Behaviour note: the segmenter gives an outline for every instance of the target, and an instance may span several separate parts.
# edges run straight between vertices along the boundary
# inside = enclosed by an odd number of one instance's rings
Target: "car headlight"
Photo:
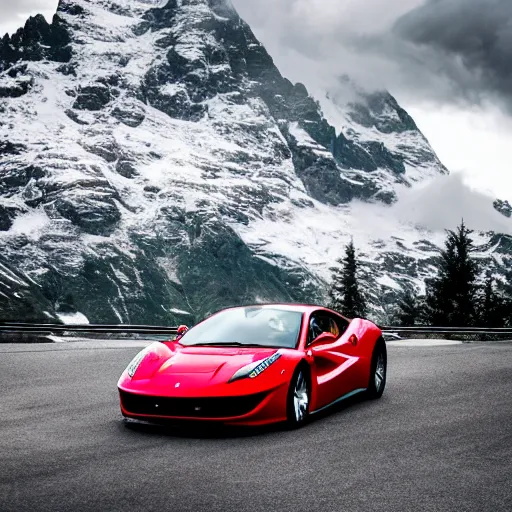
[[[142,362],[146,356],[149,352],[147,348],[137,354],[134,358],[129,364],[127,368],[127,372],[131,379],[134,375]]]
[[[281,356],[280,352],[276,352],[276,353],[266,359],[262,361],[258,361],[245,366],[240,369],[233,375],[229,381],[230,382],[246,378],[254,378],[261,374],[265,370],[270,366]]]

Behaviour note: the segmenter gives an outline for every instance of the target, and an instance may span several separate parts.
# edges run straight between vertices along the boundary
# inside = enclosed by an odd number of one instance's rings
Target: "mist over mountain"
[[[433,226],[418,217],[404,218],[402,193],[433,182],[442,189],[448,182],[448,172],[410,116],[387,91],[367,93],[345,78],[323,97],[313,98],[303,84],[294,84],[282,76],[268,53],[228,0],[62,0],[51,25],[41,15],[29,19],[23,29],[0,40],[0,311],[3,319],[54,319],[80,313],[92,322],[114,322],[171,324],[196,321],[213,311],[229,305],[265,301],[323,301],[331,266],[352,236],[361,252],[374,318],[385,318],[385,307],[407,286],[418,286],[435,270],[436,249],[442,242],[442,215]],[[512,220],[493,209],[492,200],[488,207],[503,235],[483,229],[477,236],[480,257],[490,262],[505,282],[511,271],[512,240],[506,228]]]

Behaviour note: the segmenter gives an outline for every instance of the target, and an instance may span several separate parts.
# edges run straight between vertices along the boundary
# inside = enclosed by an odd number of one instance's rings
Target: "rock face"
[[[8,260],[2,255],[0,255],[0,300],[2,319],[14,319],[19,322],[30,322],[34,321],[45,322],[56,322],[58,319],[54,313],[54,306],[48,293],[49,289],[44,289],[37,283],[29,277],[12,266]],[[22,249],[23,243],[22,241],[17,249]]]
[[[447,172],[411,119],[388,93],[362,95],[345,110],[335,100],[326,106],[314,100],[302,84],[293,84],[281,75],[266,50],[227,0],[62,0],[50,26],[41,15],[30,19],[24,28],[0,41],[0,246],[3,259],[14,269],[23,289],[30,290],[31,307],[13,306],[13,291],[3,288],[0,316],[5,319],[48,318],[80,312],[91,321],[168,324],[197,321],[206,314],[228,305],[266,301],[323,301],[328,270],[359,223],[351,207],[354,199],[387,204],[396,201],[396,189]],[[394,240],[360,234],[367,273],[367,288],[379,314],[382,297],[391,301],[401,287],[429,275],[436,246],[420,240],[433,238],[410,227],[396,226]],[[496,265],[508,262],[508,252]]]
[[[340,131],[337,139],[346,141],[337,157],[347,169],[353,171],[349,175],[355,182],[360,182],[363,189],[375,188],[375,197],[391,205],[396,199],[396,186],[410,187],[419,182],[441,175],[447,175],[448,171],[433,151],[429,143],[410,116],[387,91],[374,92],[366,91],[346,77],[341,77],[338,86],[319,96],[322,109],[327,120]],[[361,173],[361,168],[367,172]]]
[[[512,218],[512,207],[508,201],[496,200],[494,203],[494,207],[497,211],[503,215],[508,218]]]

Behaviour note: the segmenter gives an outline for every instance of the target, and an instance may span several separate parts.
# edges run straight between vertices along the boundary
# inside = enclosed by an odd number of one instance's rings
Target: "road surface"
[[[116,384],[119,376],[143,342],[91,342],[36,345],[0,345],[0,511],[135,511],[209,512],[248,511],[353,511],[458,511],[512,511],[512,343],[480,343],[442,346],[405,346],[396,341],[388,345],[389,371],[387,388],[380,401],[353,400],[323,415],[299,431],[292,432],[279,428],[254,430],[127,428],[119,412]]]

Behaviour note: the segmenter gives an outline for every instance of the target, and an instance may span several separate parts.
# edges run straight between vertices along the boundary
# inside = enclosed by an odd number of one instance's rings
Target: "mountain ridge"
[[[447,172],[427,143],[423,154],[407,150],[422,137],[388,92],[372,96],[337,114],[351,121],[348,135],[328,122],[321,107],[302,84],[293,84],[281,75],[267,51],[230,4],[221,0],[117,1],[62,0],[50,27],[42,17],[31,18],[23,29],[0,43],[0,123],[1,181],[0,231],[1,263],[14,266],[32,281],[24,289],[35,287],[42,298],[35,300],[32,314],[50,318],[75,309],[94,322],[173,323],[198,318],[232,303],[284,300],[321,302],[330,264],[344,239],[355,232],[352,201],[392,204],[396,199],[396,189]],[[391,302],[404,284],[418,283],[429,273],[435,249],[419,241],[414,227],[394,233],[406,238],[406,246],[372,240],[362,231],[363,255],[368,273],[367,288],[378,314],[382,294]],[[9,315],[23,315],[23,308],[2,309]],[[405,126],[396,132],[396,116]],[[371,133],[376,123],[380,139]]]

